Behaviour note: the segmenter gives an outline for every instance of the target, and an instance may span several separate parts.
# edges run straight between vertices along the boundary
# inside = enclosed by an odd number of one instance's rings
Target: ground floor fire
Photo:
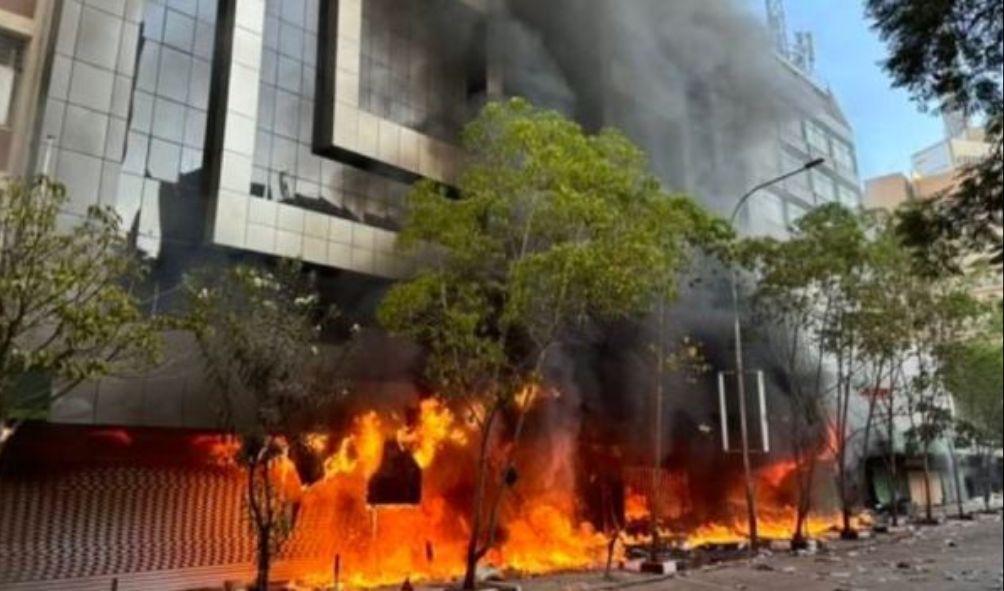
[[[225,434],[164,429],[79,427],[38,423],[26,425],[5,450],[0,483],[0,583],[250,562],[254,548],[243,497],[245,477],[236,459],[237,440]],[[429,398],[392,409],[355,411],[330,432],[306,437],[306,453],[290,454],[275,464],[272,477],[293,509],[292,530],[279,552],[279,560],[296,560],[296,577],[307,584],[330,584],[337,576],[342,587],[359,588],[421,580],[449,580],[462,575],[470,528],[480,434],[469,413],[478,411]],[[560,397],[541,395],[528,415],[525,432],[514,448],[505,427],[493,431],[487,471],[493,481],[504,455],[515,459],[499,508],[498,526],[484,563],[501,570],[536,573],[600,567],[606,563],[609,537],[618,530],[622,536],[614,563],[630,559],[623,549],[646,543],[654,508],[664,544],[685,548],[708,543],[741,543],[746,536],[742,473],[737,458],[720,452],[715,442],[671,446],[657,474],[641,450],[613,441],[600,422],[571,419]],[[791,538],[795,520],[794,462],[781,457],[756,457],[755,475],[761,538]],[[813,536],[837,524],[830,463],[825,449],[820,451],[816,507],[805,529]]]

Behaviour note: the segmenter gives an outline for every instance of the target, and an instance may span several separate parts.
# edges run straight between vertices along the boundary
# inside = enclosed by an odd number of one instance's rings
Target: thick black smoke
[[[686,192],[716,214],[727,216],[740,194],[771,172],[779,129],[799,112],[799,93],[775,56],[762,24],[736,0],[487,0],[488,10],[476,18],[458,17],[456,2],[431,3],[425,16],[435,32],[444,59],[472,71],[472,63],[482,61],[484,84],[468,82],[469,105],[460,111],[468,118],[491,92],[527,97],[536,104],[560,110],[593,131],[609,125],[621,129],[648,154],[652,168],[670,190]],[[728,272],[714,261],[700,259],[681,281],[680,297],[666,308],[664,331],[655,317],[603,326],[571,336],[547,368],[549,380],[563,393],[534,416],[527,437],[547,438],[550,433],[574,434],[580,441],[580,468],[650,466],[653,460],[656,385],[658,374],[652,351],[659,339],[670,354],[677,353],[685,336],[700,345],[705,371],[675,370],[663,377],[662,466],[686,471],[702,504],[693,518],[703,520],[711,508],[724,504],[725,495],[740,473],[738,455],[721,453],[718,372],[734,368],[733,315]],[[395,409],[414,404],[415,392],[422,394],[420,356],[414,349],[370,332],[358,357],[361,379],[369,384],[350,407]],[[747,368],[764,371],[773,455],[754,457],[765,463],[788,453],[784,423],[788,408],[786,383],[770,343],[754,330],[746,295],[743,315]],[[345,304],[350,317],[366,324],[384,287],[361,290]]]

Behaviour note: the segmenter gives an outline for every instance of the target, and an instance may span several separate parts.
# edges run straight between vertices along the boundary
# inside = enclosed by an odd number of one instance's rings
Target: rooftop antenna
[[[795,48],[792,57],[797,67],[807,74],[812,75],[814,71],[815,61],[814,41],[812,33],[807,31],[799,31],[795,33]]]
[[[789,56],[789,52],[784,0],[765,0],[766,6],[768,25],[771,37],[776,51],[781,55],[787,58]]]

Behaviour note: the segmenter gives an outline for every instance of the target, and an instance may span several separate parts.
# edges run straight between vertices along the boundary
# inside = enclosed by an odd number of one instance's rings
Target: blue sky
[[[941,139],[944,130],[939,116],[921,113],[905,91],[891,88],[890,80],[879,64],[887,55],[886,46],[871,29],[864,15],[863,3],[857,0],[786,0],[787,23],[790,37],[797,30],[811,30],[815,40],[817,78],[832,89],[854,129],[861,180],[891,172],[909,172],[911,154]],[[760,15],[765,15],[764,0],[750,0]]]

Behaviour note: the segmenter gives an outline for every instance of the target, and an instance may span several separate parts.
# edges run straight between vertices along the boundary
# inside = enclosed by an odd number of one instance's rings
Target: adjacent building
[[[866,181],[865,207],[891,212],[904,203],[942,198],[957,186],[966,168],[983,160],[991,153],[992,145],[986,141],[984,129],[971,125],[966,118],[956,113],[947,113],[943,116],[945,132],[944,138],[912,155],[909,175],[897,172],[872,178]],[[990,300],[1000,300],[1004,295],[1004,279],[999,272],[980,275],[974,288],[975,295]]]
[[[960,174],[966,167],[980,162],[990,154],[992,146],[985,138],[985,131],[981,128],[970,125],[966,119],[954,113],[945,113],[944,118],[945,138],[911,155],[911,170],[909,174],[893,173],[866,180],[866,207],[892,211],[901,204],[914,200],[925,200],[937,198],[956,185]]]
[[[51,25],[57,3],[55,0],[0,0],[0,176],[11,175],[20,175],[27,171],[33,151],[32,142],[38,137],[35,131],[39,115],[39,96],[42,91],[51,40]]]

